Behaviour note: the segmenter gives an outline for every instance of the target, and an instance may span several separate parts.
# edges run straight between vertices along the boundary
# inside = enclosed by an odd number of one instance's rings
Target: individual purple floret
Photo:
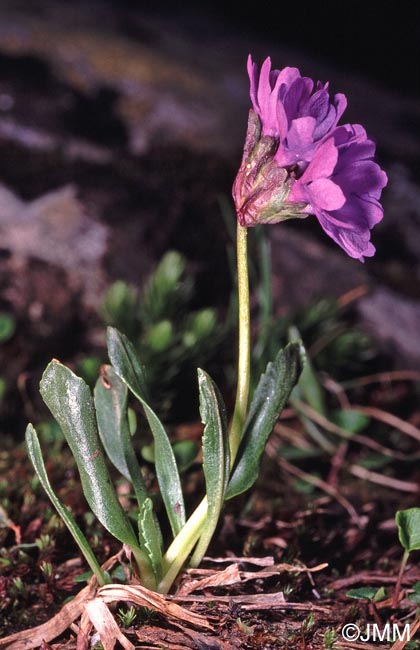
[[[288,201],[293,202],[306,203],[304,210],[307,214],[315,214],[325,232],[341,246],[349,256],[363,261],[363,256],[374,256],[375,248],[370,242],[370,230],[383,218],[383,209],[379,202],[380,195],[387,182],[387,177],[384,171],[372,160],[375,153],[375,144],[367,138],[365,130],[359,125],[346,125],[336,128],[329,138],[317,149],[312,160],[301,177],[295,181],[288,196]]]
[[[297,68],[287,67],[280,71],[271,69],[271,61],[269,57],[264,61],[258,80],[258,68],[249,55],[248,60],[248,72],[250,80],[250,95],[254,110],[261,120],[263,135],[275,136],[280,141],[275,158],[280,165],[289,166],[311,160],[314,150],[337,124],[347,105],[346,97],[342,94],[337,94],[331,102],[328,90],[328,83],[323,85],[319,81],[313,94],[314,83],[311,79],[301,76]]]
[[[374,254],[375,249],[370,240],[370,230],[383,218],[383,211],[379,201],[381,193],[387,182],[387,176],[374,161],[375,145],[360,125],[336,126],[347,104],[344,95],[337,94],[332,101],[327,90],[328,84],[322,85],[318,82],[315,93],[313,81],[301,76],[297,68],[285,68],[280,71],[272,70],[269,57],[263,64],[259,77],[257,67],[249,56],[248,67],[251,87],[250,92],[253,108],[250,112],[242,162],[233,187],[233,195],[240,225],[249,227],[264,223],[275,223],[287,219],[315,215],[325,232],[344,249],[349,256],[361,260]]]

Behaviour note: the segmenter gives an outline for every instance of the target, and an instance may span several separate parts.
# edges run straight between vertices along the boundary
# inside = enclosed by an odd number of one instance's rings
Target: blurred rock
[[[312,218],[290,227],[271,227],[276,303],[281,311],[301,307],[322,296],[340,295],[361,285],[383,289],[391,306],[392,290],[414,319],[420,298],[420,185],[414,174],[420,163],[420,101],[375,85],[330,63],[290,48],[229,32],[212,17],[180,12],[174,26],[172,16],[98,2],[93,12],[91,3],[58,3],[51,0],[2,0],[0,14],[0,178],[4,184],[0,191],[0,235],[3,249],[10,250],[15,259],[38,260],[66,273],[70,282],[88,304],[96,304],[105,279],[121,277],[140,284],[158,256],[170,247],[179,248],[202,272],[200,290],[209,300],[224,301],[226,293],[225,235],[216,196],[228,196],[240,157],[250,99],[245,63],[249,50],[260,63],[269,51],[276,66],[295,65],[314,79],[330,80],[332,92],[345,91],[349,101],[347,120],[362,123],[377,142],[391,181],[384,195],[385,219],[372,232],[378,255],[361,266],[332,244]],[[363,307],[360,315],[399,356],[405,344],[395,343],[370,313],[374,304],[382,314],[385,304],[367,299],[369,320]],[[404,331],[393,327],[394,337],[404,337]]]
[[[416,275],[416,279],[420,284],[420,186],[413,173],[408,166],[398,161],[389,168],[389,186],[387,192],[387,204],[386,216],[381,227],[382,233],[389,233],[389,237],[393,240],[397,254],[401,256],[403,252],[408,263],[412,265],[412,270]]]
[[[299,227],[294,228],[287,224],[280,224],[269,229],[270,233],[273,275],[274,304],[278,305],[281,312],[299,309],[326,296],[337,297],[361,286],[369,284],[369,276],[365,266],[358,262],[347,257],[341,250],[330,248],[318,242],[316,238],[311,236],[308,220],[299,221]]]
[[[290,309],[297,310],[325,296],[338,297],[352,291],[368,294],[357,301],[357,310],[361,328],[371,335],[379,350],[395,360],[397,366],[401,368],[420,368],[420,303],[399,294],[385,287],[376,288],[368,272],[369,260],[364,265],[347,257],[339,250],[331,250],[314,239],[307,233],[301,233],[287,225],[282,225],[271,229],[274,301],[279,307],[279,313],[287,313]],[[305,230],[305,223],[301,221],[301,227]]]
[[[2,248],[8,250],[14,258],[40,260],[69,273],[70,281],[83,292],[86,304],[97,305],[98,295],[104,284],[101,268],[101,262],[106,248],[107,228],[89,217],[76,195],[74,186],[67,186],[48,193],[30,202],[23,202],[4,186],[0,186],[0,239]]]
[[[395,359],[398,367],[418,369],[420,365],[420,303],[404,298],[385,288],[380,288],[367,297],[362,299],[358,304],[358,308],[364,327],[371,333],[379,348]]]
[[[131,153],[145,153],[154,143],[182,142],[190,147],[238,156],[245,130],[249,97],[246,57],[250,51],[260,62],[269,50],[276,67],[295,64],[310,77],[330,81],[333,92],[344,91],[349,99],[348,120],[363,123],[386,154],[404,160],[420,160],[420,102],[373,84],[330,63],[272,42],[262,43],[248,36],[226,31],[214,17],[188,11],[177,12],[176,21],[170,12],[152,13],[137,7],[132,11],[123,5],[116,10],[104,3],[88,4],[58,3],[53,0],[34,0],[30,3],[3,0],[1,5],[0,52],[6,58],[2,67],[8,67],[9,82],[14,73],[23,77],[30,68],[29,84],[5,83],[0,95],[1,122],[10,115],[18,116],[22,126],[30,127],[36,119],[43,118],[50,137],[65,127],[92,141],[127,146]],[[25,92],[33,97],[29,106],[21,102]],[[11,129],[5,124],[0,131]]]

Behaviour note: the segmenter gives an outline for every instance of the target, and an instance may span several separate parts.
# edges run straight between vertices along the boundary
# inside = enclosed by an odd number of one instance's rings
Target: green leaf
[[[377,590],[374,596],[373,601],[374,603],[379,602],[384,600],[388,597],[388,593],[386,588],[382,586],[377,589]]]
[[[409,552],[420,549],[420,508],[415,507],[397,512],[395,517],[398,530],[399,540],[405,550]]]
[[[173,450],[176,460],[178,468],[180,473],[185,472],[194,462],[199,450],[199,447],[195,441],[191,440],[180,440],[175,442],[172,446]]]
[[[118,500],[107,469],[97,430],[93,400],[88,386],[68,368],[55,360],[47,366],[40,384],[40,392],[46,404],[59,424],[70,447],[78,467],[84,494],[90,507],[99,520],[112,535],[132,548],[138,547],[138,543],[132,527]]]
[[[209,308],[205,308],[192,315],[190,324],[191,328],[194,332],[198,340],[209,336],[215,331],[217,324],[217,314],[215,309]]]
[[[123,281],[117,281],[109,287],[104,297],[101,308],[101,312],[106,324],[117,327],[123,331],[129,336],[136,336],[139,332],[138,308],[139,300],[137,289],[129,285]]]
[[[243,492],[253,485],[258,476],[261,458],[267,441],[279,416],[287,401],[292,390],[298,379],[301,368],[299,343],[292,343],[279,352],[275,360],[267,365],[266,372],[262,376],[256,389],[250,408],[238,454],[238,459],[233,469],[225,498],[229,499]]]
[[[346,594],[347,597],[355,599],[366,600],[372,601],[377,593],[377,589],[373,587],[359,587],[361,588],[350,589]]]
[[[289,328],[289,341],[300,343],[300,352],[302,367],[302,371],[299,378],[299,381],[294,391],[294,396],[300,398],[301,396],[310,407],[322,415],[326,415],[326,409],[323,389],[319,381],[311,361],[301,340],[300,334],[296,327]]]
[[[385,456],[384,454],[372,452],[373,453],[369,453],[361,459],[359,461],[360,466],[364,467],[371,470],[380,470],[392,463],[393,463],[393,459],[389,456]]]
[[[2,377],[0,377],[0,401],[3,399],[6,392],[7,385],[6,380]]]
[[[303,413],[297,400],[306,402],[312,409],[325,416],[327,415],[326,410],[323,390],[319,382],[305,348],[300,338],[300,334],[296,327],[289,327],[289,339],[293,339],[300,347],[300,356],[302,367],[302,371],[298,383],[293,390],[290,399],[291,404],[294,406],[308,434],[318,446],[328,454],[334,454],[336,450],[334,446],[315,423],[315,422]]]
[[[217,325],[217,318],[216,311],[210,308],[206,308],[198,312],[190,314],[187,320],[186,329],[182,338],[183,344],[188,348],[192,348],[195,346],[202,344],[210,337],[215,334]]]
[[[135,412],[130,406],[127,410],[127,414],[129,430],[131,436],[132,436],[136,433],[137,429],[137,417]]]
[[[113,371],[112,366],[104,366],[101,371],[101,375],[96,383],[94,391],[94,401],[99,435],[106,453],[111,462],[124,477],[129,481],[131,480],[129,471],[125,457],[121,440],[122,428],[126,426],[127,387]]]
[[[332,413],[332,419],[335,424],[345,430],[352,434],[356,434],[363,430],[370,422],[370,418],[363,413],[356,410],[340,409],[342,410],[337,410]]]
[[[14,336],[16,325],[15,320],[12,315],[5,313],[0,313],[0,344],[6,342]]]
[[[203,467],[206,480],[206,491],[208,502],[208,514],[214,508],[220,510],[229,478],[230,464],[230,455],[227,431],[227,420],[224,402],[216,385],[207,373],[198,368],[198,374],[200,401],[200,413],[202,421],[205,426],[202,439]]]
[[[144,346],[149,348],[156,353],[162,353],[169,348],[173,342],[174,338],[173,324],[167,319],[158,322],[149,329],[143,343]]]
[[[146,462],[153,464],[155,463],[155,447],[154,443],[149,444],[151,445],[146,445],[142,446],[141,451],[141,455]]]
[[[377,588],[366,586],[368,587],[362,587],[349,590],[346,594],[347,597],[355,599],[363,600],[367,600],[375,603],[384,600],[388,597],[387,590],[382,586],[377,589]]]
[[[186,471],[193,463],[198,453],[199,449],[196,442],[189,440],[180,440],[172,444],[172,448],[174,453],[179,472],[182,473]],[[141,449],[141,454],[145,461],[151,463],[155,464],[155,444],[153,443],[149,445],[144,445]]]
[[[84,535],[76,523],[71,513],[58,498],[54,492],[50,483],[45,467],[39,442],[36,431],[30,423],[26,430],[26,443],[29,456],[41,484],[57,511],[69,530],[80,549],[92,571],[96,575],[99,585],[105,584],[105,580],[104,575],[88,542]]]
[[[127,387],[114,371],[111,365],[102,366],[101,376],[95,385],[94,398],[99,434],[108,457],[121,474],[133,485],[137,500],[140,508],[147,495],[141,472],[133,446],[129,429],[127,414]]]
[[[117,374],[124,382],[141,403],[154,438],[155,446],[157,452],[155,462],[157,478],[164,503],[174,536],[176,536],[185,523],[185,509],[179,474],[173,450],[165,430],[158,417],[148,404],[145,393],[144,378],[143,370],[138,360],[134,347],[128,339],[114,328],[109,327],[107,331],[108,349],[109,357]]]
[[[192,289],[192,283],[185,277],[186,261],[184,257],[179,253],[175,251],[171,251],[166,253],[153,273],[149,278],[144,288],[139,311],[139,315],[145,325],[150,325],[164,319],[171,319],[179,308],[189,299]]]
[[[207,516],[205,525],[192,560],[192,565],[198,565],[205,553],[216,528],[223,503],[229,477],[230,465],[230,458],[227,428],[227,421],[224,403],[216,385],[204,370],[198,369],[198,376],[200,399],[200,412],[202,421],[205,425],[202,442],[203,456],[203,467],[206,481],[207,509]]]
[[[420,605],[420,583],[418,580],[417,582],[413,584],[413,589],[414,591],[408,595],[408,599],[412,602],[418,605]]]
[[[153,504],[151,499],[147,498],[143,503],[139,515],[138,521],[140,545],[143,551],[145,551],[149,559],[156,578],[156,582],[160,581],[162,569],[161,533],[156,521],[156,518],[153,511]]]
[[[89,386],[93,386],[95,383],[99,374],[102,363],[102,359],[97,356],[86,356],[81,358],[77,364],[76,369],[77,374],[82,377]]]
[[[86,571],[73,577],[72,581],[75,583],[87,583],[90,579],[92,576],[92,571]]]

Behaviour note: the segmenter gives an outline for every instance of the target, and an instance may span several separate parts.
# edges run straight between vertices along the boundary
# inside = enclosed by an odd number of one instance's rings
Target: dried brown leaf
[[[221,571],[214,572],[210,575],[202,579],[185,581],[177,591],[177,595],[186,595],[198,590],[202,590],[211,587],[217,587],[235,584],[241,582],[241,574],[238,568],[238,564],[232,564],[225,569]]]
[[[219,563],[235,563],[247,563],[263,567],[270,566],[274,565],[274,557],[270,556],[265,557],[261,558],[251,557],[240,557],[230,556],[228,557],[220,557],[216,558],[208,557],[204,557],[203,560],[208,562]]]
[[[135,647],[121,631],[104,601],[101,597],[97,597],[86,604],[85,610],[90,619],[92,624],[99,634],[104,650],[114,650],[117,640],[125,650],[134,650]]]
[[[134,604],[152,609],[158,612],[170,620],[185,622],[197,627],[212,630],[212,627],[205,617],[192,612],[174,603],[170,597],[166,597],[151,591],[140,585],[105,585],[98,590],[98,596],[108,603],[123,601],[128,601]]]
[[[256,594],[232,596],[219,596],[215,595],[205,596],[173,596],[171,599],[182,602],[198,602],[202,603],[211,602],[228,603],[237,603],[246,610],[262,610],[266,609],[279,610],[314,611],[329,614],[331,609],[319,606],[309,602],[305,603],[286,602],[283,592],[277,592],[268,594]]]

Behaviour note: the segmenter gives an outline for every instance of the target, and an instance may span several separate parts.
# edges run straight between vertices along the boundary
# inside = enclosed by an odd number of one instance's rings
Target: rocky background
[[[85,344],[85,320],[92,318],[104,288],[118,277],[140,284],[166,249],[175,248],[186,254],[199,277],[198,303],[224,305],[228,298],[226,244],[228,238],[220,205],[228,196],[240,159],[249,103],[246,57],[249,51],[260,63],[269,53],[276,67],[294,65],[313,78],[330,81],[332,92],[345,92],[349,102],[347,120],[362,123],[377,142],[380,161],[389,175],[389,185],[384,195],[385,218],[372,235],[378,254],[363,265],[346,257],[311,219],[272,228],[275,297],[280,314],[322,296],[337,295],[363,285],[369,291],[358,301],[358,319],[400,367],[420,367],[420,102],[418,6],[404,10],[404,3],[389,2],[307,3],[299,7],[245,8],[239,16],[227,3],[188,4],[176,9],[172,3],[105,2],[54,2],[50,0],[2,0],[0,6],[0,311],[12,312],[17,318],[17,335],[0,348],[1,372],[15,378],[44,366],[53,355],[63,360]]]

